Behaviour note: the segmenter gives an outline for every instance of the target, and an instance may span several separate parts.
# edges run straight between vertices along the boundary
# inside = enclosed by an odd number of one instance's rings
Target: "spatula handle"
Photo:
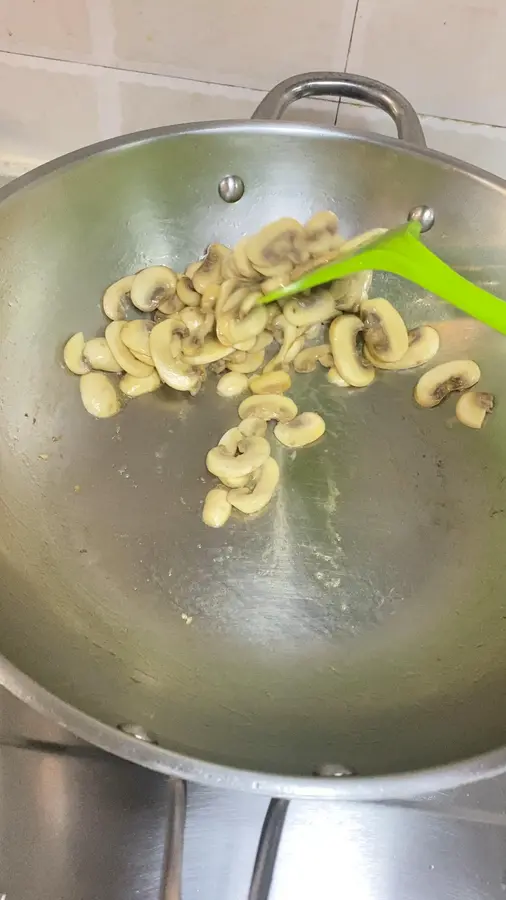
[[[395,252],[388,253],[390,266],[387,270],[407,278],[450,303],[468,315],[479,320],[506,335],[506,301],[496,297],[463,277],[445,263],[436,255],[414,237],[408,234],[405,238],[409,244],[409,254],[402,254],[402,258],[396,256]],[[382,259],[386,254],[382,250]]]

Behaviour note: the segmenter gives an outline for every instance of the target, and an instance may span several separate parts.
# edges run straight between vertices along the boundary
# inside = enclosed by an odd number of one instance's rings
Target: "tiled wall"
[[[157,125],[196,120],[249,116],[268,87],[291,74],[311,70],[351,71],[376,76],[403,91],[420,113],[429,145],[469,160],[506,177],[506,103],[504,99],[506,0],[273,0],[88,0],[0,0],[0,171],[17,173],[34,164],[88,143],[123,132]],[[338,124],[350,128],[393,133],[392,125],[382,113],[362,107],[321,100],[292,107],[287,116]]]

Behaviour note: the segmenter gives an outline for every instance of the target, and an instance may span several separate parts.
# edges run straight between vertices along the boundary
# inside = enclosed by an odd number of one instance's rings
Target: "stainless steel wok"
[[[266,516],[215,531],[202,525],[199,510],[208,485],[204,453],[236,419],[236,403],[218,399],[212,382],[194,399],[166,390],[133,403],[116,419],[95,421],[80,406],[77,382],[61,368],[62,343],[77,329],[91,336],[104,328],[99,300],[107,283],[152,262],[182,268],[212,240],[229,244],[280,215],[306,219],[318,209],[336,209],[345,234],[402,223],[414,208],[425,204],[436,212],[428,244],[472,279],[506,298],[506,183],[427,148],[410,104],[386,86],[358,77],[317,73],[289,80],[270,93],[249,122],[204,123],[158,129],[97,144],[42,167],[0,192],[0,578],[0,679],[12,692],[89,741],[153,769],[209,783],[289,797],[343,797],[351,799],[407,796],[506,770],[506,339],[405,282],[377,275],[376,289],[396,302],[410,325],[436,321],[442,337],[441,359],[470,356],[482,366],[484,387],[498,396],[497,410],[481,433],[454,424],[452,402],[432,411],[416,409],[411,396],[416,374],[385,374],[368,391],[337,389],[320,374],[296,377],[292,394],[300,408],[320,410],[327,423],[327,439],[292,458],[283,452],[280,489]],[[289,102],[303,95],[358,97],[383,107],[397,122],[400,141],[275,121]]]

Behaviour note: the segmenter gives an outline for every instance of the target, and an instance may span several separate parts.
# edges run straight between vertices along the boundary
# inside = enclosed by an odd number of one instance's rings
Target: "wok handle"
[[[400,140],[425,149],[426,144],[421,124],[413,107],[404,96],[396,90],[381,82],[364,76],[345,73],[319,72],[311,72],[289,78],[278,84],[266,95],[252,115],[252,119],[280,119],[287,107],[295,101],[303,98],[326,96],[358,100],[383,110],[393,119]]]

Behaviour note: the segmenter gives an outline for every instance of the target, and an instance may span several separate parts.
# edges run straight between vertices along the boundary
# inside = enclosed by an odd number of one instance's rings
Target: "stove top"
[[[20,900],[161,900],[161,884],[171,798],[170,784],[163,777],[107,755],[83,743],[48,722],[0,689],[0,899]],[[294,802],[289,805],[268,900],[335,900],[336,896],[352,900],[504,900],[506,896],[506,777],[409,803],[361,804]],[[268,802],[265,798],[189,785],[182,874],[182,900],[246,900],[259,837]]]

